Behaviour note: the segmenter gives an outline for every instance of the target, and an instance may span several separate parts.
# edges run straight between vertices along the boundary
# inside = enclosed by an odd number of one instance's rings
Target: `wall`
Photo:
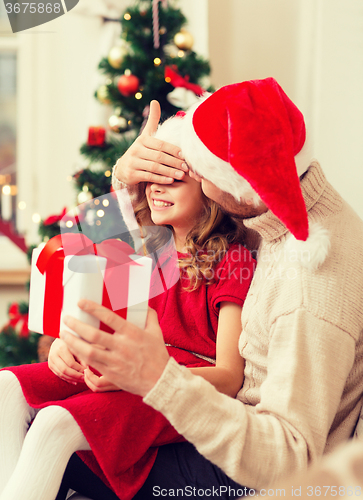
[[[101,29],[101,21],[94,17],[68,14],[49,23],[46,30],[35,29],[19,34],[20,51],[19,56],[19,127],[18,176],[19,200],[25,200],[28,210],[18,211],[19,229],[26,232],[28,244],[37,241],[37,227],[31,219],[33,213],[38,213],[44,218],[54,213],[60,213],[64,206],[71,207],[75,202],[75,190],[67,178],[80,168],[79,146],[86,140],[88,127],[92,124],[89,120],[89,104],[95,89],[93,75],[98,62],[93,56],[98,53],[98,34]]]
[[[280,81],[290,92],[294,91],[296,67],[296,55],[297,37],[296,28],[298,17],[298,4],[293,0],[225,0],[222,8],[219,0],[209,0],[209,49],[213,72],[212,77],[213,82],[216,87],[244,80],[273,76]]]
[[[317,154],[326,171],[331,182],[348,201],[363,218],[363,92],[363,3],[358,0],[332,0],[326,1],[319,0],[318,21],[319,25],[317,43],[315,50],[316,67],[316,95],[315,99],[316,107],[315,121]]]
[[[217,87],[242,80],[274,76],[303,112],[315,143],[315,155],[321,163],[329,180],[341,193],[359,214],[363,218],[363,198],[361,194],[363,183],[363,100],[362,96],[363,82],[363,3],[358,0],[253,0],[224,0],[223,4],[217,0],[209,0],[209,49],[213,72],[212,82]]]

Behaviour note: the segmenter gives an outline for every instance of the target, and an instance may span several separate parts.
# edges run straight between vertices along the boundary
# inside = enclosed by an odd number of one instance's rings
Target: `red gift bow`
[[[70,255],[97,255],[107,258],[107,263],[105,274],[105,282],[112,266],[127,264],[126,269],[127,273],[130,265],[140,265],[128,257],[135,252],[131,246],[124,242],[114,239],[106,240],[99,244],[95,244],[87,237],[81,233],[64,233],[66,234],[56,236],[49,240],[41,252],[37,260],[37,267],[41,274],[46,274],[44,302],[43,333],[55,337],[59,336],[60,321],[63,302],[63,272],[65,256]],[[104,286],[102,304],[107,308],[112,309],[110,299],[106,288]],[[127,304],[127,292],[126,287],[120,286],[117,291],[121,297],[120,302]],[[123,308],[115,312],[126,319],[127,308]],[[106,331],[112,331],[108,326],[101,323],[100,328]]]
[[[60,221],[64,216],[66,213],[66,207],[64,207],[63,211],[58,215],[54,215],[50,216],[46,219],[43,221],[43,225],[50,225]]]
[[[176,66],[171,67],[166,65],[165,70],[165,79],[172,85],[176,88],[178,87],[182,87],[192,91],[198,96],[200,96],[206,91],[202,87],[197,84],[190,83],[188,75],[184,77],[179,74]]]
[[[10,318],[9,322],[5,325],[4,329],[11,327],[15,330],[19,332],[20,337],[29,337],[28,320],[28,314],[21,314],[19,306],[17,303],[12,303],[9,308],[9,316]]]

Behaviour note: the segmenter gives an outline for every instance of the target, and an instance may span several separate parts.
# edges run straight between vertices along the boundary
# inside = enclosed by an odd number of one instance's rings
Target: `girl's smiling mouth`
[[[156,199],[152,199],[152,206],[155,208],[166,208],[170,207],[174,205],[174,203],[169,202],[162,200]]]

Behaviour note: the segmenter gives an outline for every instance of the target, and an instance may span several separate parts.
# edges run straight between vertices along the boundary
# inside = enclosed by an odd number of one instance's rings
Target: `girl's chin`
[[[154,224],[159,225],[165,225],[169,224],[168,220],[165,218],[159,215],[152,215],[151,218]]]

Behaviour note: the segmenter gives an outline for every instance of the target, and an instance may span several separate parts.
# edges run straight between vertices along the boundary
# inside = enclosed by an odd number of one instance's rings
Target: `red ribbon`
[[[198,96],[201,96],[205,91],[201,86],[189,82],[189,77],[188,75],[184,77],[178,73],[176,66],[171,67],[166,65],[165,70],[165,79],[172,85],[176,88],[178,87],[182,87],[192,91]]]
[[[44,302],[43,333],[55,337],[59,336],[60,323],[63,301],[63,273],[65,256],[98,255],[106,258],[107,262],[104,279],[107,286],[104,286],[102,304],[112,310],[109,294],[116,290],[122,303],[127,304],[128,287],[123,283],[128,284],[129,265],[140,265],[128,257],[135,252],[130,245],[119,240],[111,239],[95,245],[90,239],[81,233],[67,233],[55,237],[48,241],[39,256],[36,264],[41,274],[45,274],[45,291]],[[127,264],[122,270],[124,283],[118,282],[112,281],[112,267]],[[127,307],[114,312],[126,318]],[[105,325],[101,324],[100,328],[107,331],[112,331]]]
[[[5,325],[4,329],[8,327],[12,327],[16,331],[18,331],[20,337],[29,337],[28,320],[28,314],[21,314],[19,306],[17,303],[12,303],[9,308],[9,315],[10,319],[8,323]]]

